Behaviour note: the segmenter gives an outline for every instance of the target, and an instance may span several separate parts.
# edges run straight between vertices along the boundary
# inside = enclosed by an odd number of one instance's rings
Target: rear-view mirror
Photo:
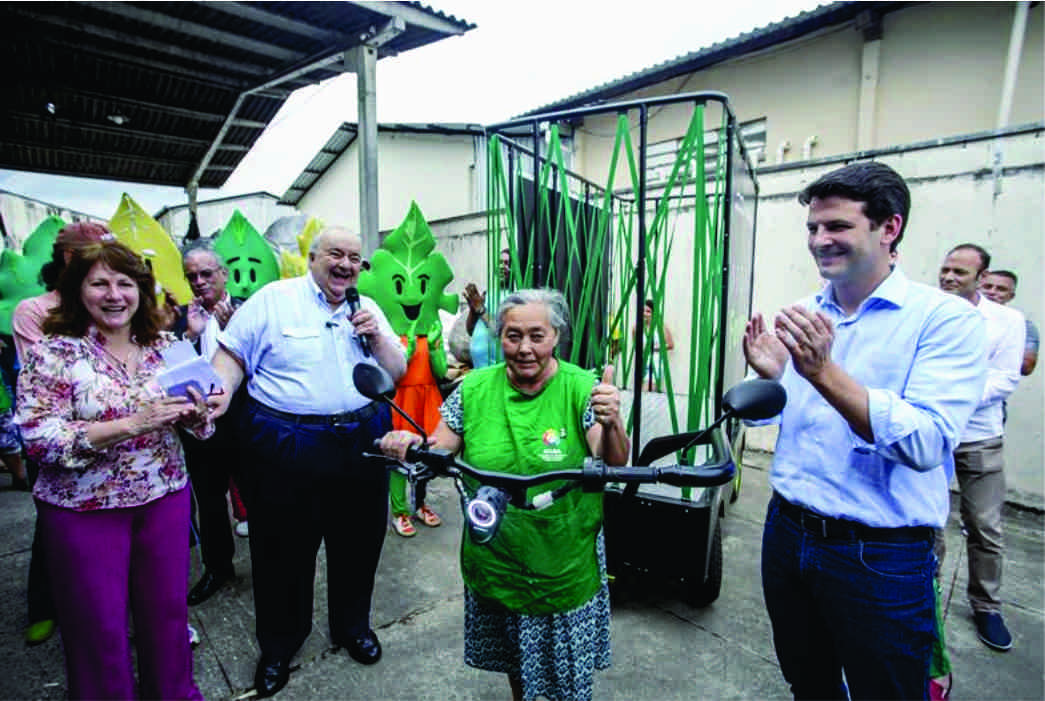
[[[390,375],[383,369],[377,366],[365,363],[358,363],[353,370],[353,382],[358,392],[371,400],[378,400],[382,401],[395,395],[395,385]]]
[[[780,413],[786,404],[786,392],[780,383],[770,379],[751,379],[740,383],[731,388],[723,397],[723,407],[726,412],[738,418],[749,420],[759,420],[771,418]]]

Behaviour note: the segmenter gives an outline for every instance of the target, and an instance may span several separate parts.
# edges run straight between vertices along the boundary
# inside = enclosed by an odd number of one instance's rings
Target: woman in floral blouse
[[[59,282],[60,304],[47,317],[42,328],[47,336],[29,350],[19,379],[18,416],[29,455],[41,466],[34,489],[65,655],[69,698],[202,698],[192,678],[192,654],[186,634],[189,498],[185,465],[174,424],[181,423],[202,438],[214,430],[202,398],[165,397],[155,378],[163,366],[160,352],[175,339],[159,329],[153,274],[140,258],[123,244],[111,242],[88,246],[70,261]],[[129,644],[128,611],[133,617],[140,683],[135,681]]]

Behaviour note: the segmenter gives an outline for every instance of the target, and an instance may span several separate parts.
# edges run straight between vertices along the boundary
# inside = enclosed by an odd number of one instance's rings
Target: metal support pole
[[[638,233],[636,277],[636,298],[634,400],[632,413],[633,419],[632,464],[637,464],[641,448],[641,429],[642,401],[645,366],[643,359],[644,338],[647,332],[642,322],[645,299],[647,234],[646,227],[646,205],[647,131],[648,107],[644,104],[639,106],[639,125],[640,133],[638,167],[639,182],[636,203],[638,207]],[[671,396],[668,401],[674,401]]]
[[[378,166],[378,130],[376,110],[376,68],[378,53],[377,47],[365,44],[354,48],[345,53],[345,69],[355,72],[357,77],[358,131],[359,207],[359,229],[364,256],[369,256],[381,243],[379,231]]]
[[[723,226],[720,305],[717,374],[715,381],[714,406],[715,417],[722,413],[722,398],[724,390],[725,359],[729,312],[730,252],[734,189],[733,177],[734,171],[734,154],[734,139],[740,139],[735,116],[727,113],[727,123],[725,144],[726,152],[726,168],[724,194]]]
[[[519,242],[521,238],[519,235],[522,229],[521,223],[516,211],[516,192],[517,182],[515,170],[515,149],[514,146],[507,148],[508,159],[507,174],[506,180],[508,187],[508,207],[510,219],[514,227],[516,234],[515,241],[508,242],[510,249],[514,251],[517,258],[519,258],[519,266],[522,270],[521,247]],[[512,229],[509,229],[508,234],[510,237]]]
[[[531,248],[534,254],[534,282],[536,287],[542,287],[546,285],[545,272],[542,241],[540,234],[539,201],[539,176],[540,138],[539,122],[534,121],[531,130],[533,142],[533,168],[531,224]]]
[[[198,203],[198,181],[194,179],[188,183],[185,189],[187,195],[190,217],[193,217],[197,215]]]

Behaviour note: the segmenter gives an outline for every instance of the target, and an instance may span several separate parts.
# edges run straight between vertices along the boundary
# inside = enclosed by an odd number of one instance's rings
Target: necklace
[[[122,358],[114,352],[114,351],[103,345],[102,347],[105,352],[121,367],[126,371],[128,371],[133,360],[136,359],[139,349],[137,345],[132,343],[128,352]]]

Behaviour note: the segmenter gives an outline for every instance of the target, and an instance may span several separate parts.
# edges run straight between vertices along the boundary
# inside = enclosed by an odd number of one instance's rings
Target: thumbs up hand
[[[591,405],[597,422],[607,426],[615,424],[620,422],[620,394],[618,388],[613,383],[614,370],[613,365],[606,365],[599,383],[594,386],[591,395]]]

